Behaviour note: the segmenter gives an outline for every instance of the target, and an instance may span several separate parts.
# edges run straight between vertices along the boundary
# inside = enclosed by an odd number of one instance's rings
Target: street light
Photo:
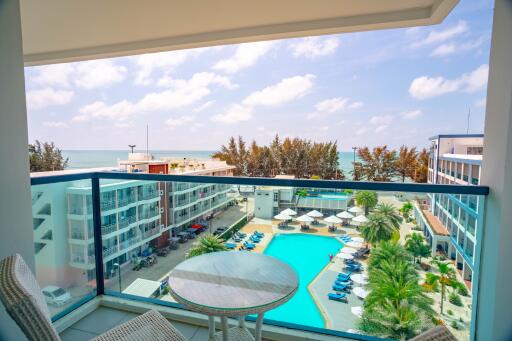
[[[121,273],[120,264],[118,263],[114,263],[113,266],[117,268],[118,272],[118,277],[119,289],[119,293],[121,293]]]
[[[136,145],[129,145],[128,145],[130,149],[131,147],[131,152],[133,155],[134,151],[134,147],[135,149]]]
[[[357,147],[352,147],[353,151],[353,163],[355,163],[356,157],[356,153]]]

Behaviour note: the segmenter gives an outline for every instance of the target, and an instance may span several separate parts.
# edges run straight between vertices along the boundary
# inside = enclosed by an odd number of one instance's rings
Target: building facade
[[[483,218],[481,213],[483,209],[483,201],[477,196],[442,194],[429,194],[427,201],[415,203],[415,212],[416,220],[432,249],[432,256],[439,252],[444,254],[455,263],[456,268],[468,287],[471,287],[475,262],[476,241]],[[441,184],[479,185],[483,150],[483,134],[467,134],[465,135],[440,135],[431,138],[432,145],[428,173],[428,183]]]

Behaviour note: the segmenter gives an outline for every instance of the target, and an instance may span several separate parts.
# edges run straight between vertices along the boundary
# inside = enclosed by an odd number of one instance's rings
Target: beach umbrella
[[[369,221],[370,220],[363,215],[359,215],[359,216],[354,217],[352,220],[353,223],[362,224],[363,224]]]
[[[344,253],[340,253],[336,255],[337,258],[345,260],[350,260],[354,258],[351,254]]]
[[[355,315],[360,318],[362,317],[363,309],[361,306],[356,306],[351,308],[351,312]]]
[[[355,206],[348,209],[348,213],[349,212],[357,214],[365,212],[363,210],[363,209],[357,206]]]
[[[363,288],[361,287],[355,287],[352,292],[358,297],[364,299],[368,296],[369,292]]]
[[[300,222],[309,223],[314,221],[315,220],[311,217],[307,215],[303,215],[295,219],[296,221]]]
[[[291,220],[292,218],[291,216],[284,214],[281,212],[281,213],[275,216],[274,215],[274,219],[285,221]]]
[[[286,209],[279,213],[286,215],[291,216],[293,216],[297,214],[294,210],[293,210],[289,208]]]
[[[306,214],[310,217],[315,218],[319,218],[323,217],[323,214],[320,212],[316,210],[313,210],[309,212]]]
[[[341,211],[343,212],[338,213],[336,216],[343,219],[350,219],[355,218],[353,217],[355,216],[350,213],[346,211]]]
[[[330,216],[324,219],[323,220],[328,223],[334,223],[332,224],[342,223],[342,220],[339,218],[333,215]]]
[[[354,274],[356,275],[351,275],[351,277],[350,277],[353,282],[358,284],[365,285],[368,283],[367,278],[368,277],[362,274]]]
[[[360,242],[352,241],[345,243],[345,245],[351,247],[355,248],[359,248],[363,246],[364,245]]]
[[[364,243],[365,239],[364,241],[364,238],[360,237],[352,237],[351,240],[355,242]]]
[[[357,252],[357,250],[353,248],[349,247],[343,247],[340,251],[341,253],[350,254],[352,255],[353,254]]]

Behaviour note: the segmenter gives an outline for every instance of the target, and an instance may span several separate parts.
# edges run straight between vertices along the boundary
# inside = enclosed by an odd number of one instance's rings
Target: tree
[[[368,217],[369,221],[364,224],[361,228],[361,233],[364,239],[369,243],[375,245],[382,241],[388,241],[392,239],[394,232],[399,230],[393,226],[386,217],[380,214],[372,214]]]
[[[416,262],[416,258],[419,258],[419,262],[421,263],[421,258],[430,256],[430,249],[428,245],[424,242],[424,238],[421,234],[417,233],[413,233],[406,236],[405,248],[412,254],[414,258],[414,262]]]
[[[409,261],[410,257],[405,249],[397,243],[381,242],[371,252],[369,265],[369,286],[371,291],[365,300],[363,315],[359,323],[359,329],[372,335],[388,338],[403,340],[412,338],[422,330],[428,328],[428,322],[433,313],[432,308],[433,300],[426,295],[423,288],[418,283],[419,277],[417,272]]]
[[[379,214],[385,217],[394,228],[399,229],[401,224],[403,220],[399,213],[394,205],[386,203],[379,203],[379,204],[375,206],[374,213]]]
[[[409,148],[404,145],[402,145],[399,150],[397,158],[395,164],[396,171],[401,178],[402,182],[405,182],[405,178],[408,177],[413,178],[417,164],[417,153],[415,147],[409,149]]]
[[[399,211],[400,211],[403,217],[407,220],[408,220],[410,216],[410,212],[413,210],[413,205],[410,201],[406,201],[402,206]]]
[[[51,171],[62,170],[66,168],[68,164],[68,158],[64,159],[61,150],[56,147],[52,141],[51,143],[45,142],[41,143],[40,141],[36,140],[34,144],[29,144],[29,155],[30,171],[32,172]]]
[[[377,193],[373,191],[362,190],[357,192],[356,191],[355,199],[356,203],[360,206],[363,206],[365,211],[365,215],[368,215],[369,211],[369,209],[374,207],[376,206],[378,202],[378,198]]]
[[[368,147],[362,147],[358,149],[358,156],[361,161],[354,162],[354,166],[353,175],[359,179],[371,181],[390,181],[397,175],[396,162],[397,158],[395,150],[388,150],[386,145],[383,146],[375,147],[371,152]]]
[[[222,240],[217,236],[210,234],[206,234],[199,239],[189,250],[186,256],[188,258],[198,256],[203,254],[217,252],[222,251],[226,251],[227,249]]]
[[[436,260],[433,263],[437,265],[437,274],[431,273],[427,273],[426,276],[425,283],[433,289],[435,289],[440,286],[441,288],[441,296],[440,309],[442,315],[443,311],[444,302],[446,298],[446,287],[458,288],[462,284],[457,281],[455,269],[451,265],[449,262],[444,262]]]
[[[429,157],[430,153],[424,148],[418,153],[413,176],[413,180],[416,182],[421,183],[427,183]]]

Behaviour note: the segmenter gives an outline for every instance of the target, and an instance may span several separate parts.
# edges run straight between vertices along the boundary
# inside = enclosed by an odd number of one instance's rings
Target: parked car
[[[71,295],[64,289],[57,286],[48,286],[44,288],[43,287],[42,292],[45,297],[47,303],[53,305],[57,306],[61,306],[68,302],[71,298]]]
[[[223,233],[227,228],[228,227],[218,227],[213,233],[213,235],[219,235]]]

